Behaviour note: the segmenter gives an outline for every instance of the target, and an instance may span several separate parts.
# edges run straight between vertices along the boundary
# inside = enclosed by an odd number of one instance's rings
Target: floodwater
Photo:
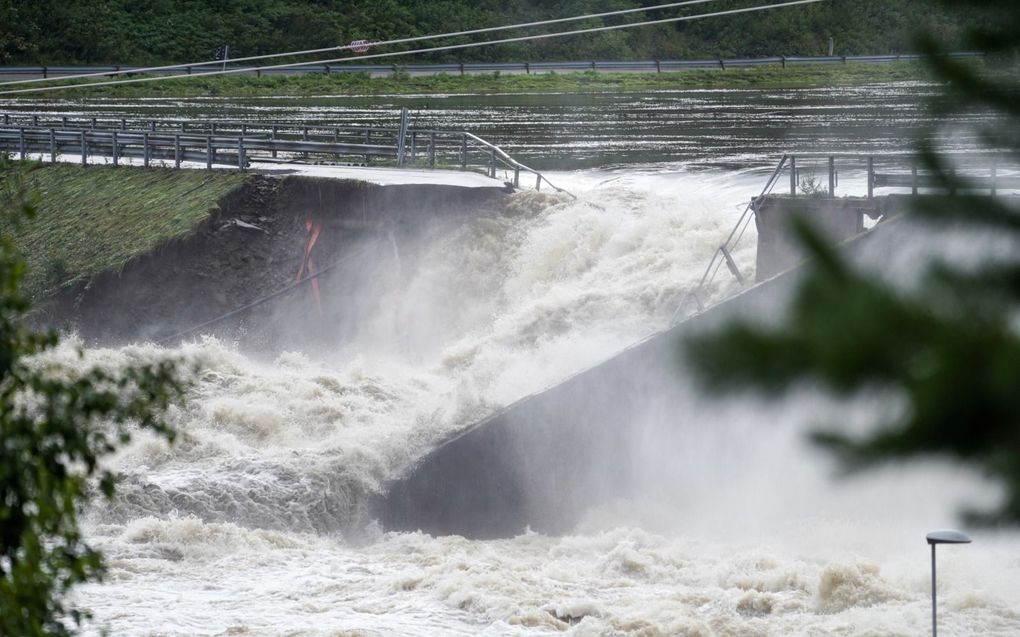
[[[152,117],[350,118],[366,124],[393,121],[395,109],[407,105],[423,126],[468,129],[499,144],[523,161],[553,171],[578,201],[520,192],[506,211],[489,211],[422,249],[419,267],[396,278],[385,302],[373,304],[365,337],[331,353],[283,351],[268,361],[207,337],[168,350],[149,344],[91,350],[82,362],[70,342],[53,357],[70,367],[93,363],[115,368],[172,354],[197,367],[190,402],[170,415],[184,435],[173,448],[141,435],[113,461],[124,477],[117,504],[87,513],[88,535],[109,559],[108,580],[81,588],[79,599],[113,635],[374,635],[514,635],[639,636],[922,635],[929,630],[929,565],[925,531],[955,524],[959,505],[993,502],[996,490],[964,469],[932,460],[854,478],[836,478],[830,461],[806,445],[802,431],[820,416],[842,414],[854,423],[897,408],[895,397],[875,396],[843,408],[806,389],[774,406],[749,397],[692,399],[699,419],[677,447],[678,482],[634,501],[604,503],[562,538],[529,533],[496,542],[389,532],[363,517],[359,497],[399,474],[436,443],[520,397],[548,387],[666,326],[679,300],[692,286],[779,154],[789,151],[897,152],[932,118],[925,103],[935,87],[901,84],[832,90],[700,91],[636,94],[347,98],[38,103],[26,108]],[[944,635],[1014,635],[1020,633],[1020,534],[976,531],[974,544],[940,552],[940,632]],[[753,235],[733,255],[746,274],[754,262]],[[951,147],[968,147],[969,137],[958,133],[944,138]]]

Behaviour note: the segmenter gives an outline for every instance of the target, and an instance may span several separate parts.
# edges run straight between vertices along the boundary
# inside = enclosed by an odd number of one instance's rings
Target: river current
[[[81,588],[77,601],[96,614],[89,631],[138,636],[255,635],[536,635],[619,636],[921,635],[930,630],[929,567],[925,531],[956,524],[959,506],[994,502],[995,490],[978,476],[944,462],[925,461],[849,478],[836,476],[830,460],[807,445],[802,431],[818,417],[840,413],[855,422],[898,407],[894,396],[868,396],[847,409],[806,388],[775,404],[752,397],[698,397],[694,408],[704,419],[677,447],[677,481],[634,501],[609,502],[590,511],[571,533],[557,538],[530,532],[496,542],[389,532],[365,517],[358,498],[399,474],[436,443],[523,396],[542,390],[669,325],[671,316],[782,152],[814,150],[882,152],[899,149],[927,122],[932,86],[898,84],[835,90],[704,91],[586,96],[461,96],[116,102],[31,104],[58,112],[239,117],[345,117],[368,123],[388,121],[397,107],[409,106],[432,127],[469,128],[525,161],[552,170],[551,179],[579,195],[577,201],[524,191],[424,248],[418,269],[402,273],[389,296],[373,306],[369,330],[334,353],[287,351],[254,357],[221,340],[203,337],[169,350],[150,344],[91,350],[78,361],[73,337],[53,357],[63,364],[118,366],[173,355],[195,368],[190,400],[169,415],[183,435],[174,447],[141,435],[113,460],[124,476],[117,502],[86,513],[87,534],[109,560],[107,581]],[[1014,635],[1020,633],[1020,534],[977,530],[974,544],[940,552],[940,634]],[[753,225],[733,256],[746,275],[754,271]],[[736,286],[721,276],[712,291],[720,296]],[[964,148],[969,138],[957,133],[945,141]]]

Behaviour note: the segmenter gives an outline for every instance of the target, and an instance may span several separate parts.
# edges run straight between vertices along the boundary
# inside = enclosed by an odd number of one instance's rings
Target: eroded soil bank
[[[130,261],[118,271],[109,271],[58,292],[39,313],[40,322],[78,333],[87,343],[115,344],[140,340],[161,340],[241,308],[294,283],[300,273],[321,272],[314,290],[310,281],[234,317],[204,328],[200,332],[255,345],[270,343],[284,345],[349,318],[353,288],[371,287],[374,276],[397,267],[413,266],[414,249],[429,235],[497,203],[504,189],[427,185],[375,185],[359,181],[254,175],[219,200],[217,207],[187,237],[175,239]]]

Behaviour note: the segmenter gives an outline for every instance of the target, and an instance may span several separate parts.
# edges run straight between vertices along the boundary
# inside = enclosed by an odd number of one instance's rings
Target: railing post
[[[490,169],[489,173],[491,178],[496,178],[496,152],[494,148],[490,152]]]
[[[175,133],[174,138],[174,154],[175,168],[179,169],[181,165],[181,146],[180,139],[181,135],[179,133]]]
[[[273,147],[271,151],[271,157],[275,159],[277,156],[277,151],[275,143],[277,138],[278,130],[278,126],[273,124],[271,134],[271,140],[273,143]]]
[[[238,168],[243,172],[246,168],[244,138],[239,136],[238,141]]]
[[[87,166],[87,149],[86,132],[81,130],[80,134],[81,156],[81,162],[82,166]]]
[[[97,121],[98,120],[94,117],[92,117],[91,120],[91,129],[94,130],[96,129]]]
[[[23,162],[26,158],[26,149],[25,132],[24,127],[19,127],[19,142],[20,158]]]
[[[414,162],[416,158],[416,131],[411,131],[410,138],[410,153],[411,161]]]
[[[56,163],[57,155],[56,149],[55,132],[53,128],[49,128],[49,143],[50,149],[51,163]]]
[[[462,170],[466,169],[467,165],[468,155],[468,138],[466,133],[462,134],[461,151],[461,168]]]
[[[113,160],[113,165],[118,167],[118,158],[119,152],[117,135],[117,131],[113,130],[111,133],[111,145]]]
[[[912,178],[912,183],[911,187],[912,191],[912,195],[918,195],[918,177],[917,160],[916,156],[912,158],[911,170]]]
[[[154,120],[150,120],[149,123],[149,129],[154,132],[156,129],[156,121]]]
[[[514,188],[519,190],[520,182],[520,167],[515,165],[514,170]]]
[[[991,182],[990,193],[993,197],[997,195],[997,157],[993,156],[991,162]]]
[[[542,175],[540,174],[536,174],[536,192],[540,192],[541,185],[542,181]]]
[[[790,160],[790,196],[796,196],[797,192],[797,176],[796,157],[791,155]]]
[[[401,114],[397,140],[397,146],[396,150],[397,154],[397,163],[398,167],[402,167],[405,162],[405,154],[406,136],[409,123],[408,111],[406,107],[401,109]]]
[[[122,118],[121,121],[121,130],[126,130],[126,118]]]
[[[874,160],[873,156],[869,156],[867,160],[867,185],[868,199],[870,200],[874,198]]]
[[[149,133],[144,131],[143,136],[143,166],[147,169],[150,165],[150,158],[149,137]]]
[[[34,127],[38,127],[39,123],[39,119],[37,114],[32,115],[32,126]]]
[[[430,133],[429,156],[429,167],[434,168],[436,164],[436,136],[435,132]]]
[[[835,160],[834,156],[829,156],[828,164],[829,170],[829,186],[828,193],[830,198],[835,197]]]
[[[212,140],[211,136],[206,136],[206,168],[211,170],[213,163],[213,151]]]
[[[62,127],[66,129],[68,125],[68,120],[67,116],[63,116],[62,115],[61,122]]]

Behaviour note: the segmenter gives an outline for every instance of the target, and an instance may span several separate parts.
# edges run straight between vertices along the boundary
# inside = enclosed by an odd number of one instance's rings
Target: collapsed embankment
[[[241,308],[294,282],[301,271],[306,277],[344,259],[343,266],[322,274],[314,283],[299,286],[271,302],[201,331],[256,345],[281,335],[307,335],[324,321],[342,320],[343,292],[327,293],[340,270],[357,271],[362,267],[357,254],[380,249],[396,254],[429,224],[451,222],[497,199],[504,189],[429,185],[376,185],[356,180],[121,168],[75,168],[88,174],[72,175],[81,182],[98,184],[83,201],[80,189],[53,184],[43,190],[44,207],[37,221],[30,222],[23,249],[36,252],[34,292],[41,293],[60,282],[59,289],[47,297],[36,317],[39,322],[77,332],[87,342],[113,343],[161,339]],[[114,209],[103,196],[121,192]],[[46,167],[36,172],[53,182],[48,171],[63,167]],[[54,227],[41,235],[35,229],[38,223]],[[79,255],[69,267],[62,255]],[[154,174],[161,188],[149,187]],[[291,304],[283,317],[280,304]]]

